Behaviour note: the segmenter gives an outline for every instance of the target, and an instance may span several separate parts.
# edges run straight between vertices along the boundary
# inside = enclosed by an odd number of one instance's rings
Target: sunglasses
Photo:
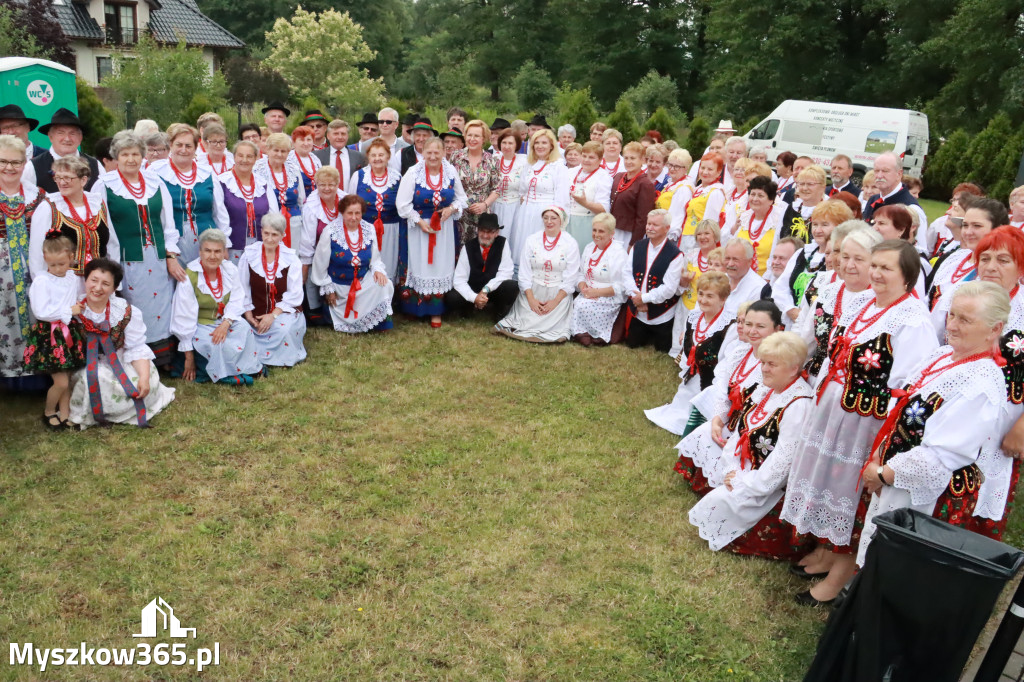
[[[381,125],[392,125],[397,124],[397,120],[380,120],[377,122]]]

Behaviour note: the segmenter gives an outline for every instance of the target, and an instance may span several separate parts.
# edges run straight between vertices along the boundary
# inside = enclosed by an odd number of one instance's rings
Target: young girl
[[[33,280],[29,290],[29,299],[32,313],[38,321],[27,338],[24,359],[27,370],[51,373],[53,384],[47,393],[42,422],[48,429],[57,430],[68,427],[70,395],[69,379],[70,372],[85,365],[84,333],[80,320],[75,318],[82,312],[79,303],[83,290],[82,279],[69,270],[73,267],[73,243],[59,232],[55,231],[47,235],[42,245],[43,255],[48,269]]]

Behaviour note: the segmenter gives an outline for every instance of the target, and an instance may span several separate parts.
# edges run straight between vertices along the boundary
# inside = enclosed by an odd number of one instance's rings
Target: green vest
[[[198,286],[198,278],[200,274],[186,267],[186,272],[191,282],[199,307],[197,322],[202,325],[215,325],[219,323],[223,308],[220,306],[226,306],[230,298],[230,291],[226,291],[220,303],[210,295],[201,292]]]
[[[137,204],[134,199],[126,199],[114,193],[110,188],[106,188],[107,204],[111,224],[116,233],[120,244],[121,262],[143,262],[143,253],[146,242],[146,236],[141,219],[143,207],[146,211],[148,228],[160,259],[166,259],[163,228],[161,219],[162,207],[162,193],[158,191],[148,199],[148,205]]]

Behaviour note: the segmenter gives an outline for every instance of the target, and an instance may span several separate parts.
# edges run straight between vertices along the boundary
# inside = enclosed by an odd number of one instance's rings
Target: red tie
[[[339,188],[344,191],[344,180],[345,182],[343,165],[341,156],[344,150],[335,150],[335,166],[339,173],[340,178],[339,183]]]
[[[833,187],[829,194],[830,198],[831,197],[837,194],[839,191],[837,188]]]
[[[481,247],[481,253],[484,264],[486,267],[486,264],[490,249],[489,245],[488,247]]]

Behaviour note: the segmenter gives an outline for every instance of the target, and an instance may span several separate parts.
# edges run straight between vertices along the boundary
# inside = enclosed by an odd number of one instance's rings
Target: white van
[[[808,101],[786,100],[743,137],[748,140],[748,147],[762,146],[766,148],[769,162],[787,150],[799,156],[808,156],[827,170],[833,156],[842,153],[852,158],[857,181],[873,166],[874,159],[883,152],[891,151],[901,156],[905,174],[921,177],[929,145],[928,116],[917,111]]]

